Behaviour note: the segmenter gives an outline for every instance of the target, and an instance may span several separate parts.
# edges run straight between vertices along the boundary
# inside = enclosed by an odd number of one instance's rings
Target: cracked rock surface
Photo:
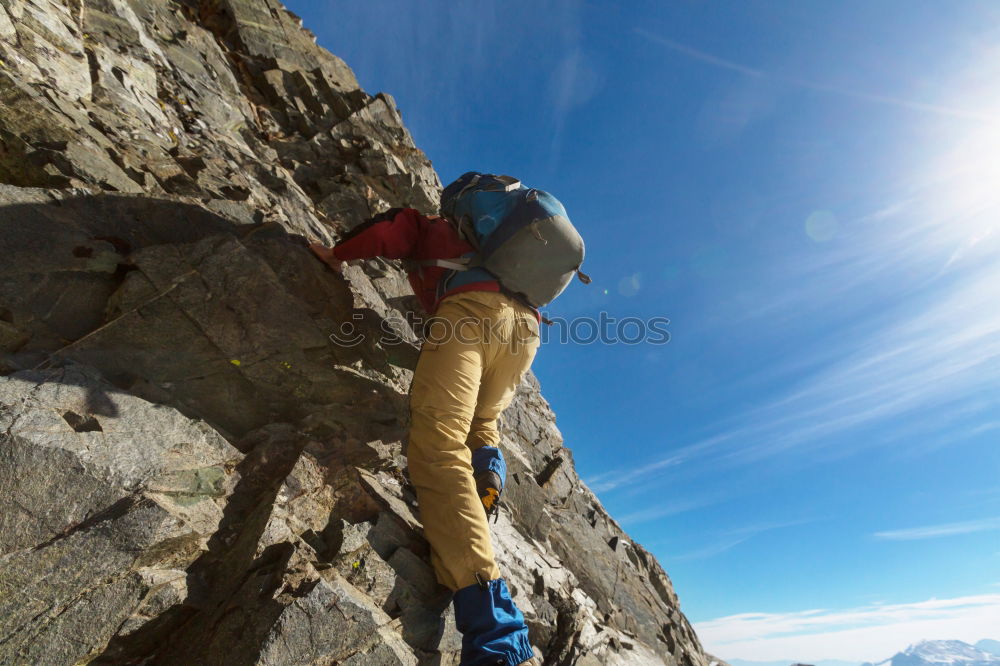
[[[334,275],[311,256],[306,238],[331,244],[350,227],[388,207],[408,205],[432,213],[440,190],[439,178],[409,134],[391,97],[364,93],[346,64],[315,44],[315,38],[276,0],[0,0],[0,496],[0,664],[458,664],[460,643],[447,591],[435,583],[413,493],[405,473],[407,393],[420,342],[409,314],[417,309],[399,265],[376,259]],[[529,374],[502,419],[509,474],[504,509],[493,529],[498,559],[545,664],[709,664],[659,563],[626,535],[579,478],[535,378]]]

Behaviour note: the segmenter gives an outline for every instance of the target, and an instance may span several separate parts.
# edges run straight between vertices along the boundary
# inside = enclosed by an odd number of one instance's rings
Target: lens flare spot
[[[641,287],[641,274],[635,273],[624,277],[618,282],[618,290],[621,295],[628,297],[635,296],[639,291]]]
[[[839,223],[836,217],[831,211],[825,210],[818,210],[811,213],[807,218],[805,224],[805,229],[806,233],[813,241],[820,242],[826,242],[832,240],[837,234],[839,230]]]

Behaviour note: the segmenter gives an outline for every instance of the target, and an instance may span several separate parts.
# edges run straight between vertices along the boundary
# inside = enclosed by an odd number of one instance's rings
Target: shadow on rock
[[[359,364],[388,371],[389,353],[377,345],[378,317],[365,325],[372,330],[365,345],[336,345],[329,335],[343,323],[350,322],[354,304],[349,285],[313,257],[302,237],[290,235],[277,224],[240,225],[191,203],[122,194],[48,199],[43,191],[0,189],[0,251],[5,257],[0,276],[0,372],[51,366],[72,361],[95,367],[117,387],[155,402],[170,404],[190,416],[203,418],[234,439],[268,423],[299,420],[321,405],[341,405],[350,410],[358,396],[378,395],[399,403],[400,392],[351,369]],[[109,404],[94,395],[93,413],[100,414]]]
[[[309,440],[287,426],[271,426],[256,433],[243,446],[251,451],[237,467],[240,479],[228,501],[219,528],[208,542],[208,549],[187,570],[188,598],[130,634],[115,638],[93,664],[143,663],[148,664],[252,664],[269,631],[286,606],[273,598],[274,590],[287,583],[286,576],[295,548],[293,544],[285,542],[259,547],[278,492]],[[317,580],[305,580],[289,594],[299,596],[309,593]]]

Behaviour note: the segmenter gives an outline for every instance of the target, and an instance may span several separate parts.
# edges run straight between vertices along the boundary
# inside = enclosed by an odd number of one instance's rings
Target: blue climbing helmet
[[[542,307],[556,298],[576,274],[585,284],[591,279],[580,271],[585,252],[583,239],[572,224],[562,204],[550,193],[527,187],[511,176],[468,172],[445,188],[441,197],[441,215],[455,224],[460,235],[477,250],[448,266],[454,273],[443,281],[448,290],[465,282],[481,280],[484,272],[497,279],[504,288],[519,294],[534,307]]]

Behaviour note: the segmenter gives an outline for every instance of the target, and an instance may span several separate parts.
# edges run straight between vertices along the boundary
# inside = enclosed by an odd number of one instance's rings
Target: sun
[[[949,211],[957,218],[963,218],[975,226],[984,223],[994,228],[998,221],[997,208],[1000,203],[1000,114],[997,121],[980,123],[970,122],[968,127],[958,128],[955,142],[935,166],[935,172],[931,187],[941,198],[941,205],[945,212]]]
[[[1000,48],[991,51],[992,57],[969,58],[972,62],[955,68],[947,90],[941,91],[940,108],[952,110],[952,114],[941,114],[929,124],[920,158],[907,167],[914,175],[918,200],[931,231],[927,239],[962,254],[986,241],[1000,245],[1000,88],[994,84],[1000,77]]]

